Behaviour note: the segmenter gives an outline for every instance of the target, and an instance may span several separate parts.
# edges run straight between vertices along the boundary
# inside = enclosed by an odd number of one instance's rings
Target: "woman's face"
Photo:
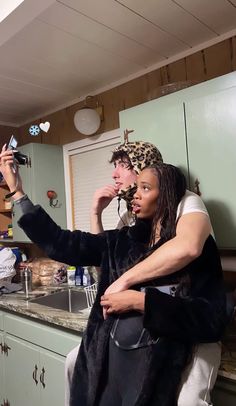
[[[139,218],[153,218],[156,212],[157,208],[157,201],[159,193],[159,185],[158,178],[153,169],[144,169],[137,178],[137,190],[134,195],[132,203],[132,212]]]

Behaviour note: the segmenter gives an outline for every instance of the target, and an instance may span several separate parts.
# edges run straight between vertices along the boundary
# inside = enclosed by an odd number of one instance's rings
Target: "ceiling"
[[[17,126],[77,102],[89,94],[95,94],[171,62],[236,34],[236,0],[86,0],[10,0],[20,4],[0,24],[0,124]]]

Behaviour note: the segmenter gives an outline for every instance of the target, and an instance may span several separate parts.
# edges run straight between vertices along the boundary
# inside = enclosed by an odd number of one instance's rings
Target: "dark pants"
[[[107,382],[99,402],[99,406],[133,406],[141,390],[143,381],[145,374],[145,366],[143,361],[148,350],[148,347],[131,350],[124,350],[117,347],[112,339],[110,337],[109,348],[108,373]]]

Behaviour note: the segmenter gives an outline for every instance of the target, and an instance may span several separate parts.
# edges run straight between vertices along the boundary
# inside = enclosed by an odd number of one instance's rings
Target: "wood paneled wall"
[[[190,81],[191,84],[199,83],[231,72],[236,70],[236,36],[224,41],[165,66],[155,70],[140,77],[113,88],[96,96],[99,101],[104,107],[104,119],[98,133],[102,133],[119,127],[119,113],[120,111],[162,96],[163,86],[176,82]],[[19,140],[21,145],[30,142],[37,142],[62,145],[71,142],[84,138],[75,128],[73,122],[74,113],[84,104],[81,102],[50,115],[43,117],[33,124],[43,121],[49,121],[51,125],[49,132],[46,134],[41,132],[41,135],[32,139],[28,132],[31,122],[19,129]]]
[[[18,139],[19,137],[19,128],[18,128],[7,126],[0,125],[0,147],[1,147],[6,143],[8,143],[12,134],[14,134]]]

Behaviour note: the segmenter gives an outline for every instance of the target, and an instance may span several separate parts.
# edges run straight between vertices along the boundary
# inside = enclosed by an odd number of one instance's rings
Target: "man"
[[[150,256],[126,272],[107,289],[105,297],[130,288],[132,285],[175,272],[182,268],[199,256],[207,237],[212,231],[210,220],[206,209],[201,199],[194,193],[187,191],[176,213],[177,226],[176,235],[173,239],[164,244]],[[102,214],[113,198],[118,197],[124,199],[127,205],[127,211],[120,220],[118,226],[131,225],[134,220],[130,208],[135,182],[138,175],[142,169],[162,161],[161,154],[154,145],[146,142],[126,142],[115,149],[110,162],[114,163],[115,167],[112,176],[116,185],[108,185],[96,191],[93,201],[90,214],[91,224],[91,232],[98,233],[103,231],[102,220]],[[193,361],[183,375],[178,401],[178,406],[202,406],[210,402],[210,392],[215,382],[220,361],[221,352],[219,343],[200,344],[196,349],[196,354]],[[67,358],[67,373],[70,382],[78,349],[74,349]]]

